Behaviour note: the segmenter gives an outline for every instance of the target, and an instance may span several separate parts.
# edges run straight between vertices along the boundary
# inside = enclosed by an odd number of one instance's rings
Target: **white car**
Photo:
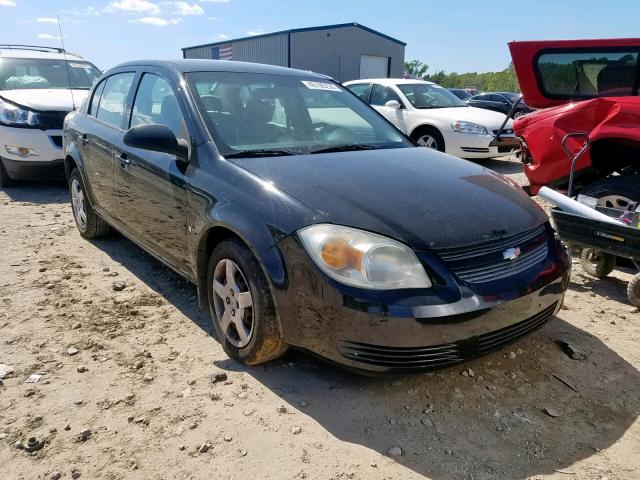
[[[63,171],[62,128],[65,116],[81,104],[94,81],[101,73],[96,67],[79,56],[56,48],[32,46],[0,45],[0,187],[8,186],[12,180],[39,177],[47,178]]]
[[[513,147],[493,147],[489,145],[507,117],[501,113],[468,106],[461,100],[446,89],[434,83],[420,80],[383,78],[360,80],[345,82],[344,85],[375,109],[420,145],[439,150],[463,158],[489,158],[513,154]],[[507,120],[503,137],[513,136],[512,120]]]

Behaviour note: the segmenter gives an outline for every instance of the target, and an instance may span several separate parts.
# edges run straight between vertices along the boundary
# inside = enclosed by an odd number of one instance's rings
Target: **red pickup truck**
[[[640,80],[640,39],[609,39],[605,40],[542,41],[511,42],[509,47],[524,100],[531,106],[542,109],[516,119],[513,130],[520,139],[525,172],[530,182],[530,194],[535,195],[543,185],[550,185],[561,189],[567,187],[571,162],[562,147],[562,141],[567,133],[585,133],[589,140],[589,147],[576,163],[574,192],[597,197],[601,206],[624,208],[631,202],[640,202],[640,100],[638,96]],[[583,139],[573,137],[567,141],[567,148],[574,153],[584,146]]]

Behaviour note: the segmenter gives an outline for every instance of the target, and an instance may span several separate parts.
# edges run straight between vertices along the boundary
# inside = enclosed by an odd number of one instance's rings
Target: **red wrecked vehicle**
[[[584,133],[589,138],[585,153],[576,162],[573,192],[598,198],[599,205],[624,209],[631,202],[640,202],[640,98],[638,94],[640,79],[640,39],[611,39],[607,40],[543,41],[511,42],[509,47],[524,100],[531,106],[542,109],[516,119],[514,129],[521,142],[521,157],[525,165],[524,170],[530,182],[530,194],[535,195],[543,185],[549,185],[561,189],[567,187],[571,162],[561,143],[568,133]],[[578,152],[585,144],[584,136],[573,136],[567,139],[566,147],[571,154]]]

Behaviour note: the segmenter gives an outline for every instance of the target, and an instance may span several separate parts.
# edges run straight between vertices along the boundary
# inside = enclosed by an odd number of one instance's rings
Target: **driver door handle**
[[[79,136],[80,143],[82,146],[86,146],[88,142],[86,133]]]
[[[122,153],[116,157],[118,158],[121,168],[126,169],[128,168],[131,163],[131,162],[127,157],[126,153]]]

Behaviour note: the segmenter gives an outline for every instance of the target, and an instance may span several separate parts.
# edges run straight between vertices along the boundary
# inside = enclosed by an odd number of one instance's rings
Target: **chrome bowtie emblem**
[[[503,253],[503,259],[505,260],[509,260],[511,261],[516,259],[521,255],[521,251],[519,247],[514,247],[516,248],[510,248],[506,249]]]

